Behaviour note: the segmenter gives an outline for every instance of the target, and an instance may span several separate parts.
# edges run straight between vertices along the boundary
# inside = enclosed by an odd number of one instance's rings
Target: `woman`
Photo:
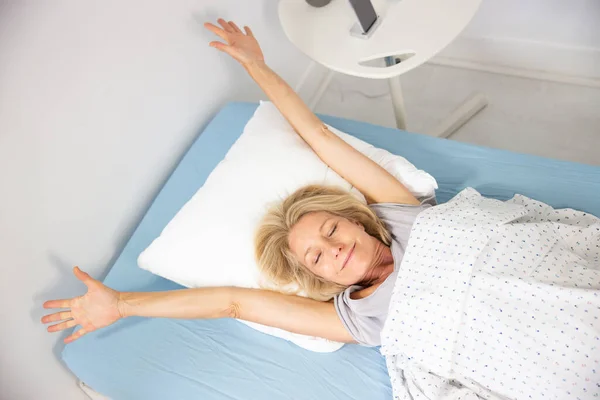
[[[392,175],[329,131],[284,81],[265,64],[262,52],[251,30],[246,26],[244,34],[235,23],[218,19],[221,28],[206,22],[205,27],[223,39],[226,43],[214,41],[211,46],[230,55],[242,65],[301,136],[322,160],[364,194],[371,206],[365,206],[347,193],[337,189],[315,186],[300,189],[267,214],[256,236],[256,253],[259,264],[267,276],[280,285],[297,283],[311,298],[283,294],[271,291],[229,287],[192,289],[150,293],[132,293],[118,292],[105,286],[76,267],[73,273],[89,288],[85,295],[67,300],[47,301],[43,307],[69,309],[42,317],[43,323],[64,321],[49,327],[48,331],[53,332],[81,325],[80,329],[64,340],[69,343],[88,333],[129,316],[180,318],[238,318],[302,334],[321,337],[336,341],[378,346],[396,276],[414,219],[428,204],[422,204]]]

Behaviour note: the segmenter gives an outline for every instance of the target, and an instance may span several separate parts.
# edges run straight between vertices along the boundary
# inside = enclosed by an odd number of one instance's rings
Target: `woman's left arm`
[[[227,53],[240,62],[251,76],[297,132],[326,164],[365,195],[369,202],[374,203],[388,202],[404,204],[420,204],[405,186],[379,165],[361,153],[329,130],[326,126],[306,105],[286,82],[267,66],[259,46],[250,29],[245,27],[246,35],[233,23],[219,19],[220,28],[210,23],[204,24],[207,28],[227,42],[227,45],[220,42],[211,42],[211,46]]]

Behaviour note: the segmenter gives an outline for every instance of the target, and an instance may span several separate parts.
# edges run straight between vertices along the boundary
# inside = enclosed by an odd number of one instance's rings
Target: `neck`
[[[376,252],[373,265],[361,281],[361,286],[370,286],[381,283],[394,271],[394,260],[390,248],[382,243],[379,243]]]

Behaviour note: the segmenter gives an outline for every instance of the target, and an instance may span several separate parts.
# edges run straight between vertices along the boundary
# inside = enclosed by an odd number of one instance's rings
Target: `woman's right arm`
[[[210,23],[206,23],[205,27],[227,42],[212,41],[210,45],[228,54],[242,64],[247,71],[295,130],[322,160],[327,165],[363,193],[370,203],[381,203],[386,202],[416,205],[420,203],[404,185],[381,166],[354,148],[328,129],[327,125],[322,122],[284,80],[266,65],[260,47],[251,30],[245,26],[245,35],[235,23],[219,19],[220,28]]]
[[[160,292],[118,292],[107,287],[76,267],[75,274],[88,288],[88,292],[83,296],[67,300],[57,300],[49,301],[44,304],[44,308],[63,308],[68,310],[48,315],[42,318],[43,323],[65,321],[49,327],[48,331],[52,332],[80,325],[81,329],[66,338],[65,342],[72,342],[87,333],[114,323],[119,319],[131,316],[190,319],[235,318],[270,326],[301,334],[320,337],[341,342],[351,343],[353,339],[342,324],[332,302],[322,302],[306,298],[264,290],[231,287],[186,289]]]

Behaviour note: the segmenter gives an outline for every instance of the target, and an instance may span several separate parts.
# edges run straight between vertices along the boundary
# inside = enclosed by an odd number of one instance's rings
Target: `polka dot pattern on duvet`
[[[397,279],[382,337],[382,352],[386,357],[396,399],[421,398],[466,399],[476,395],[485,398],[534,399],[600,399],[600,220],[592,215],[568,209],[556,210],[547,205],[519,195],[506,202],[485,198],[472,189],[466,189],[449,202],[424,211],[417,217]]]

